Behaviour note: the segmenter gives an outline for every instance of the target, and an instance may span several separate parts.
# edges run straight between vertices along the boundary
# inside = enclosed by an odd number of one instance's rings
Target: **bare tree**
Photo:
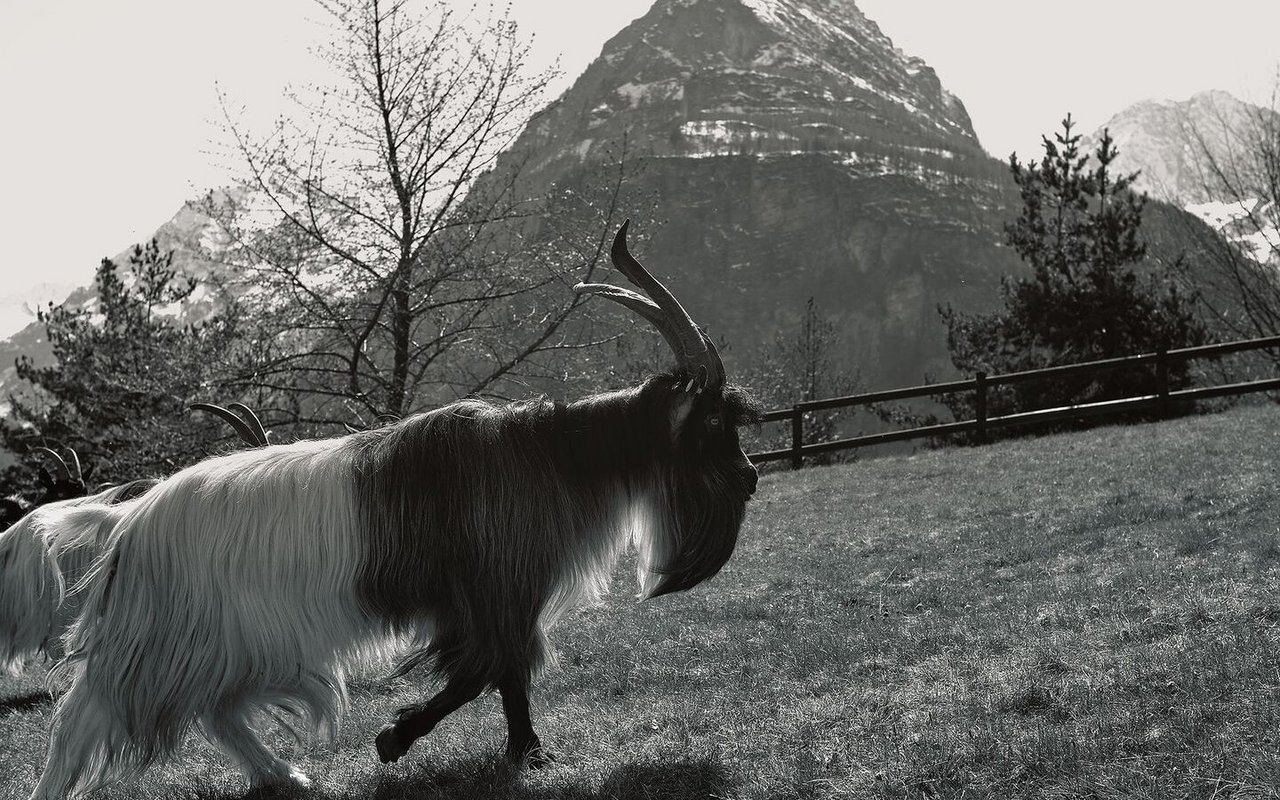
[[[328,423],[394,417],[522,378],[523,370],[548,354],[582,345],[563,328],[580,301],[566,285],[588,278],[605,251],[606,229],[614,225],[618,186],[595,218],[600,230],[578,228],[577,237],[597,244],[576,254],[550,244],[538,216],[546,203],[521,195],[524,162],[506,152],[537,108],[553,72],[526,70],[527,48],[509,17],[458,17],[443,2],[416,9],[404,0],[317,0],[333,20],[336,37],[323,56],[338,77],[333,84],[291,94],[297,113],[280,121],[266,139],[254,139],[227,114],[228,139],[245,168],[248,192],[226,194],[208,204],[234,243],[228,257],[247,280],[241,296],[264,326],[257,340],[261,360],[249,380],[258,390],[284,399],[287,413],[299,422]]]
[[[1216,222],[1217,236],[1201,237],[1198,263],[1185,262],[1182,266],[1197,285],[1214,321],[1228,334],[1242,338],[1280,334],[1280,81],[1276,85],[1268,106],[1246,106],[1245,110],[1217,108],[1208,117],[1188,122],[1183,129],[1199,170],[1199,182],[1203,196],[1219,199],[1223,210]],[[1280,363],[1280,353],[1271,358]]]
[[[744,383],[765,407],[772,409],[854,393],[861,387],[859,372],[848,370],[838,362],[844,345],[838,327],[824,314],[812,296],[806,302],[803,314],[792,328],[778,332],[771,344],[760,348],[744,375]],[[804,443],[811,444],[832,441],[840,437],[842,428],[846,436],[855,423],[848,408],[805,413],[802,419]],[[778,430],[771,436],[765,436],[752,445],[763,449],[779,449],[789,445],[790,430]],[[820,464],[854,460],[856,450],[810,457],[809,463]]]

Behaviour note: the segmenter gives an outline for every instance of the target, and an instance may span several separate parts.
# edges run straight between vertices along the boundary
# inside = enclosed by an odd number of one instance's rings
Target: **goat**
[[[426,702],[401,708],[375,738],[380,760],[394,762],[447,715],[487,690],[500,692],[507,726],[506,758],[533,768],[549,761],[529,717],[528,686],[548,657],[547,631],[566,610],[605,591],[615,560],[630,541],[636,546],[642,599],[689,589],[718,573],[732,552],[758,475],[739,444],[737,427],[756,412],[744,393],[728,384],[717,349],[670,293],[628,252],[624,222],[610,252],[615,266],[648,296],[605,284],[579,284],[574,290],[614,300],[655,325],[676,355],[676,368],[628,389],[599,394],[566,404],[540,399],[501,405],[468,399],[382,427],[331,439],[270,446],[208,459],[171,476],[138,501],[115,529],[113,545],[88,576],[83,611],[68,634],[68,656],[54,670],[71,684],[55,711],[47,759],[33,798],[59,798],[137,774],[172,753],[195,724],[239,766],[251,786],[306,785],[308,778],[265,746],[251,725],[259,715],[281,708],[298,733],[330,733],[346,708],[344,669],[408,643],[395,672],[427,667],[445,686]]]
[[[88,473],[81,469],[79,458],[74,450],[67,449],[76,468],[74,474],[67,462],[55,451],[47,447],[40,447],[35,450],[48,454],[57,466],[55,474],[48,471],[43,466],[37,467],[36,474],[43,490],[39,500],[32,506],[13,496],[0,498],[0,529],[6,528],[17,522],[34,508],[49,503],[88,495],[87,483]]]
[[[48,454],[56,465],[55,472],[37,466],[37,476],[44,491],[34,506],[26,505],[14,497],[0,498],[0,671],[17,672],[28,658],[37,654],[58,655],[55,641],[72,617],[71,608],[62,609],[67,583],[56,561],[59,556],[65,557],[72,572],[79,577],[97,554],[85,547],[79,530],[62,546],[52,546],[53,530],[47,523],[68,507],[86,504],[119,502],[113,497],[85,497],[87,472],[83,470],[76,452],[68,449],[75,471],[60,454],[48,447],[38,447],[37,451]]]
[[[29,512],[0,534],[0,668],[13,672],[32,656],[43,654],[56,658],[61,655],[60,636],[75,615],[76,604],[68,601],[68,589],[81,579],[100,553],[121,512],[118,505],[143,494],[159,481],[139,480],[88,496],[57,500],[42,505]]]
[[[45,491],[41,505],[22,514],[0,534],[0,670],[14,671],[33,656],[43,654],[55,659],[61,656],[61,635],[74,617],[78,604],[70,601],[69,589],[80,580],[105,547],[111,531],[126,509],[117,506],[142,495],[159,482],[153,479],[141,479],[119,486],[103,488],[88,497],[85,482],[92,468],[82,469],[76,451],[70,450],[70,464],[50,448],[38,448],[55,459],[57,474],[39,469],[40,479]],[[228,404],[240,415],[220,406],[196,402],[191,410],[207,411],[229,422],[242,440],[254,447],[266,445],[268,435],[256,415],[241,403]]]

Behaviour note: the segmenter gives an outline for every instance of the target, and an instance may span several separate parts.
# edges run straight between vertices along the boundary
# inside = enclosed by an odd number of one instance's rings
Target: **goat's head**
[[[0,532],[18,521],[25,515],[27,509],[13,497],[0,497]]]
[[[75,451],[69,448],[70,463],[55,451],[47,447],[40,447],[36,449],[46,454],[53,460],[55,468],[53,473],[42,467],[37,468],[37,475],[44,491],[40,504],[80,497],[88,494],[87,479],[90,471],[82,469],[79,458]]]
[[[614,240],[611,255],[614,266],[645,294],[606,284],[578,284],[575,291],[599,295],[618,303],[650,322],[663,336],[676,356],[676,368],[641,387],[641,396],[667,414],[667,442],[656,443],[662,491],[661,508],[640,509],[641,514],[665,514],[666,520],[652,521],[664,534],[651,537],[641,559],[651,578],[641,579],[648,597],[688,589],[718,572],[732,553],[745,512],[745,502],[755,491],[758,475],[739,443],[738,426],[753,419],[757,411],[744,392],[726,382],[725,370],[715,344],[691,318],[676,298],[629,253],[626,242],[628,225],[625,221]]]
[[[33,503],[16,496],[0,497],[0,532],[15,524],[34,508],[53,502],[81,497],[89,493],[86,482],[93,469],[83,470],[76,452],[68,447],[71,464],[55,451],[47,447],[39,447],[35,450],[50,456],[55,466],[52,472],[42,465],[36,467],[36,474],[42,491],[38,499]]]

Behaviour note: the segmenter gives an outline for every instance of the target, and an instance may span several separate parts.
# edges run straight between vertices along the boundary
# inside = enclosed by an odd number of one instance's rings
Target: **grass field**
[[[521,775],[499,761],[504,731],[498,698],[484,697],[448,719],[395,766],[377,764],[371,740],[393,709],[434,691],[410,678],[386,683],[371,675],[353,681],[353,708],[336,743],[294,743],[281,734],[273,742],[316,782],[303,796],[321,798],[1080,798],[1280,797],[1280,408],[1273,404],[1161,424],[1121,427],[770,475],[763,478],[733,560],[717,578],[687,594],[637,605],[631,575],[620,568],[608,602],[568,616],[553,634],[561,659],[535,684],[534,723],[558,764]],[[37,696],[38,674],[0,682],[0,796],[25,797],[39,772],[51,706]],[[194,735],[177,761],[99,797],[241,798],[240,778]]]

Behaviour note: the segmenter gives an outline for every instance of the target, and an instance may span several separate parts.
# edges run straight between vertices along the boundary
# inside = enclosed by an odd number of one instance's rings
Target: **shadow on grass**
[[[530,778],[501,759],[489,757],[469,757],[437,767],[427,766],[412,775],[380,777],[357,789],[352,795],[377,800],[435,800],[439,798],[508,798],[515,800],[636,800],[655,798],[667,800],[691,800],[724,795],[731,788],[728,772],[719,762],[708,759],[676,759],[618,765],[597,785],[574,785],[573,779],[556,780],[556,771],[566,769],[554,765]]]
[[[46,691],[35,691],[0,699],[0,717],[28,712],[51,705],[54,697]]]

